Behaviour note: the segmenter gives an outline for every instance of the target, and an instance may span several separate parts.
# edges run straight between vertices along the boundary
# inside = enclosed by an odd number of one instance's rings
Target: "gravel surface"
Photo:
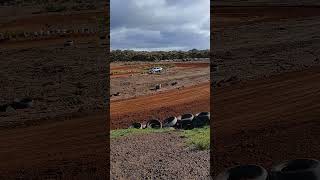
[[[111,140],[111,179],[187,179],[209,179],[209,151],[199,151],[190,149],[185,143],[185,140],[180,133],[175,131],[173,132],[135,135]]]

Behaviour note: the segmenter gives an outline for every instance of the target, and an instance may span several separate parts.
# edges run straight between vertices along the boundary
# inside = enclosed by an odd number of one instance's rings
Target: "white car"
[[[159,73],[164,69],[161,67],[154,67],[152,68],[151,68],[149,72],[152,73]]]
[[[64,44],[64,46],[73,46],[74,45],[74,41],[72,40],[67,40]]]

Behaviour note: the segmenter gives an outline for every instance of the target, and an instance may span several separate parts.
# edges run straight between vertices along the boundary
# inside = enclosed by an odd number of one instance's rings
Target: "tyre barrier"
[[[180,125],[181,129],[185,130],[189,130],[194,128],[192,121],[193,120],[187,119],[183,119],[185,120],[181,120],[181,127]]]
[[[296,160],[291,160],[287,161],[275,166],[271,169],[270,175],[272,179],[273,180],[320,180],[320,163],[318,160],[312,159],[294,159]]]
[[[215,177],[215,180],[267,180],[268,176],[268,174],[266,170],[262,167],[257,165],[241,165],[239,166],[233,167],[221,173]]]
[[[194,115],[190,113],[186,113],[188,114],[183,114],[181,117],[181,121],[186,120],[191,120],[192,121],[194,117]]]
[[[0,105],[0,112],[6,112],[6,110],[8,106],[9,105],[4,104],[6,105]]]
[[[194,115],[190,113],[185,114],[181,115],[180,126],[180,128],[185,130],[189,130],[194,128],[192,121],[194,119]]]
[[[164,120],[163,126],[166,127],[174,127],[177,123],[177,118],[173,116],[171,117],[170,117]]]
[[[15,99],[12,103],[0,105],[0,112],[10,112],[14,111],[18,109],[21,109],[32,108],[33,104],[33,100],[30,98],[23,98],[21,99]]]
[[[210,112],[201,112],[196,114],[196,116],[190,113],[184,114],[178,117],[172,116],[165,119],[162,124],[159,120],[153,119],[149,121],[145,124],[142,124],[138,122],[133,123],[130,127],[131,128],[132,128],[134,124],[134,128],[142,129],[149,128],[160,128],[165,127],[163,128],[168,128],[172,127],[178,129],[182,129],[187,130],[195,128],[202,127],[209,124],[210,120]]]
[[[146,125],[146,128],[152,128],[157,129],[162,128],[162,124],[159,120],[153,119],[149,121],[148,121]]]
[[[269,173],[262,167],[257,165],[243,165],[230,168],[222,172],[215,177],[214,180],[245,180],[243,179],[252,180],[320,180],[320,161],[313,159],[295,159],[293,160],[289,160],[272,167]]]
[[[132,124],[130,127],[130,128],[141,129],[142,129],[142,124],[137,122],[133,123]]]
[[[181,116],[179,117],[177,117],[177,122],[175,126],[174,127],[174,128],[179,129],[181,129]]]
[[[197,114],[196,114],[195,118],[192,120],[193,126],[197,128],[202,127],[206,125],[209,125],[210,123],[210,112],[202,112]]]
[[[21,99],[15,99],[13,103],[10,105],[15,109],[20,109],[31,108],[33,104],[33,100],[29,98],[25,98]]]

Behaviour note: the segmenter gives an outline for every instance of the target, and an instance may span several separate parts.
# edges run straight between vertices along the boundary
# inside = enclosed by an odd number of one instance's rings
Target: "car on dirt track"
[[[150,69],[149,72],[149,73],[153,74],[154,73],[158,73],[162,72],[163,68],[161,67],[154,67]]]

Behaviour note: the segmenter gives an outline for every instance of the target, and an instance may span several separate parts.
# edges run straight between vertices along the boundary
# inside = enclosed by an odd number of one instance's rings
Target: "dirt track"
[[[43,39],[38,39],[40,40],[35,39],[33,40],[17,41],[13,41],[4,43],[0,43],[0,48],[8,49],[27,48],[31,48],[29,47],[36,48],[40,48],[44,46],[63,46],[66,41],[69,40],[73,40],[75,43],[80,44],[85,44],[85,46],[89,42],[95,42],[98,38],[97,39],[97,34],[79,34],[75,35],[72,35],[68,37],[54,37]],[[98,45],[98,43],[94,43],[92,46],[92,43],[91,44],[92,48],[94,45]]]
[[[214,136],[213,142],[215,147],[215,170],[220,171],[225,167],[232,166],[241,163],[256,163],[262,165],[267,168],[283,160],[304,157],[320,158],[319,150],[320,148],[320,125],[319,121],[320,107],[320,74],[319,67],[315,67],[314,69],[300,72],[294,72],[264,80],[259,80],[225,88],[217,89],[213,97],[212,111],[215,115],[213,132]]]
[[[302,157],[310,157],[319,159],[320,140],[320,125],[318,119],[320,113],[319,102],[320,82],[319,59],[319,38],[318,34],[320,13],[319,7],[216,7],[217,16],[212,15],[216,25],[212,39],[214,43],[214,51],[212,59],[218,66],[218,71],[214,72],[212,77],[214,86],[211,108],[214,115],[213,134],[212,141],[216,149],[213,153],[214,161],[213,170],[217,173],[231,166],[250,163],[259,164],[269,169],[272,166],[284,160]],[[235,76],[237,81],[226,86],[216,86],[220,82],[224,82],[230,76]]]
[[[130,99],[114,101],[111,101],[111,129],[120,128],[127,128],[132,122],[137,121],[146,121],[151,118],[156,118],[162,120],[167,117],[174,115],[176,116],[185,113],[196,113],[200,111],[209,111],[210,109],[209,94],[210,96],[210,87],[209,83],[205,83],[200,85],[189,87],[179,90],[178,89],[174,90],[166,91],[155,95],[145,96]]]
[[[108,66],[105,62],[105,48],[101,46],[101,42],[96,31],[98,27],[97,20],[103,13],[98,11],[90,12],[77,11],[70,14],[58,13],[51,13],[33,14],[39,10],[30,6],[26,7],[0,7],[0,32],[35,32],[60,29],[77,30],[87,27],[92,33],[80,34],[83,32],[71,34],[69,38],[56,35],[31,36],[19,37],[13,37],[0,43],[1,58],[0,63],[0,105],[11,103],[12,99],[29,96],[34,102],[32,108],[17,110],[13,112],[0,112],[0,142],[0,179],[57,179],[106,179],[107,153],[106,126],[107,116],[104,112],[104,94],[106,90],[106,70]],[[74,40],[74,46],[64,47],[65,40]],[[82,102],[87,104],[86,108],[74,108]],[[73,86],[76,82],[80,91],[74,92]],[[100,89],[104,93],[97,93]]]
[[[39,14],[33,15],[35,14],[30,14],[26,15],[17,13],[16,16],[12,16],[8,18],[0,18],[0,29],[3,31],[14,31],[19,30],[36,31],[43,28],[50,26],[58,26],[62,24],[65,26],[68,25],[69,27],[73,26],[74,27],[80,27],[85,22],[90,23],[90,26],[96,22],[98,16],[103,16],[104,13],[100,10],[96,10],[94,11],[71,12],[65,13],[49,13]],[[72,24],[69,23],[72,19]]]
[[[309,6],[305,7],[293,6],[277,6],[222,6],[212,7],[212,11],[214,12],[214,17],[212,20],[214,24],[214,30],[221,29],[232,26],[246,25],[251,24],[265,22],[277,21],[285,19],[292,19],[305,18],[317,16],[320,16],[320,6]]]
[[[209,59],[199,59],[197,60],[186,61],[180,60],[176,60],[153,62],[143,62],[139,61],[131,62],[114,62],[110,64],[111,69],[110,76],[111,80],[110,83],[111,101],[125,99],[142,96],[156,94],[160,92],[177,89],[184,89],[185,87],[198,85],[210,81],[210,68]],[[161,73],[155,74],[149,74],[148,72],[150,68],[155,66],[160,66],[164,69]],[[157,84],[161,84],[162,88],[157,91],[154,89]],[[122,95],[117,96],[116,93],[120,93]]]
[[[110,67],[110,71],[111,73],[110,78],[127,77],[131,75],[136,74],[144,70],[144,69],[149,67],[150,69],[151,63],[148,64],[142,64],[136,65],[138,64],[124,65],[114,65]],[[157,63],[157,66],[168,65],[174,66],[176,68],[174,69],[179,69],[180,71],[188,69],[197,68],[205,68],[209,67],[209,63],[207,62],[199,62],[201,63],[195,62],[191,62],[193,63]],[[120,70],[120,73],[114,74],[111,72],[118,71]]]
[[[105,171],[106,163],[106,152],[105,127],[101,125],[106,124],[106,115],[94,115],[83,118],[77,118],[67,121],[44,124],[40,126],[33,126],[26,128],[21,128],[9,130],[2,130],[0,133],[0,155],[1,159],[0,168],[0,178],[10,179],[9,177],[15,178],[20,176],[26,178],[56,178],[61,177],[67,179],[81,179],[102,178],[106,177]]]

